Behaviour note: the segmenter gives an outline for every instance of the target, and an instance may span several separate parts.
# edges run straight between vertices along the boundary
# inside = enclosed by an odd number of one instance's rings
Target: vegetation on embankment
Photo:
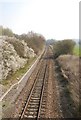
[[[76,44],[73,50],[73,54],[78,56],[81,57],[81,45]]]
[[[76,43],[72,40],[67,40],[69,39],[65,40],[55,42],[53,46],[54,56],[56,58],[61,55],[68,54],[73,54],[73,50]]]
[[[69,92],[69,96],[70,96],[72,100],[74,105],[75,105],[75,109],[77,113],[78,116],[79,112],[79,106],[80,108],[79,99],[79,93],[80,95],[79,90],[79,78],[80,74],[79,67],[80,58],[79,58],[81,54],[81,50],[77,44],[72,40],[61,40],[63,41],[58,41],[54,43],[53,48],[54,53],[54,57],[58,63],[61,69],[61,71],[64,77],[67,79],[68,83],[67,85],[66,85]]]
[[[58,63],[58,64],[60,67],[62,74],[62,75],[66,78],[61,81],[63,82],[62,83],[67,80],[64,80],[67,79],[68,83],[66,86],[66,84],[62,85],[66,87],[65,88],[67,87],[68,92],[69,96],[70,99],[69,100],[67,95],[67,99],[68,103],[70,103],[74,106],[73,108],[77,116],[76,117],[78,116],[79,112],[80,105],[79,102],[79,71],[80,73],[79,68],[79,62],[81,62],[79,58],[81,54],[81,49],[79,48],[79,44],[78,46],[73,40],[61,40],[63,41],[58,41],[54,43],[53,47],[54,57]]]
[[[14,81],[17,77],[20,78],[17,75],[21,74],[25,68],[25,67],[29,66],[29,61],[31,64],[31,58],[33,62],[35,57],[36,59],[38,55],[40,55],[45,45],[45,38],[41,35],[36,33],[30,32],[27,34],[18,35],[13,33],[9,28],[3,28],[1,25],[0,27],[0,53],[1,51],[0,58],[1,58],[0,61],[1,70],[0,75],[0,81],[3,81],[0,83],[6,84],[4,83],[9,83],[10,79],[12,83],[12,79]],[[24,73],[28,70],[26,69]]]
[[[69,91],[70,95],[70,96],[72,99],[75,105],[77,113],[79,113],[79,104],[80,106],[79,101],[79,94],[80,96],[79,89],[79,78],[80,74],[79,67],[79,57],[74,55],[62,55],[58,57],[57,60],[61,68],[62,73],[67,80],[68,82],[67,87]]]
[[[78,116],[77,108],[75,106],[74,100],[73,100],[70,87],[70,79],[67,79],[66,75],[65,74],[64,69],[62,69],[62,64],[59,63],[62,61],[59,60],[59,56],[55,62],[56,68],[55,66],[56,75],[56,79],[58,84],[59,96],[60,103],[62,112],[64,118],[69,118],[67,117],[72,118],[74,118]],[[65,67],[66,66],[65,62],[66,64],[65,60],[63,66],[65,63]],[[62,56],[64,56],[63,54]]]

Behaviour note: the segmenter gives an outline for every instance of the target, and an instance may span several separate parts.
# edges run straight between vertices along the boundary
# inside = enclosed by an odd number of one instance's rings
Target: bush
[[[73,54],[73,50],[76,43],[72,40],[62,40],[64,41],[59,41],[54,44],[53,48],[54,54],[55,59],[56,58],[60,55],[67,54]]]

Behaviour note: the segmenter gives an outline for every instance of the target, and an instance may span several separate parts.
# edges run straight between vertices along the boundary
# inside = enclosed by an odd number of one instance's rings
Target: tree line
[[[43,48],[45,44],[45,39],[43,35],[37,33],[31,32],[33,31],[26,33],[28,34],[22,34],[20,35],[13,33],[11,29],[7,28],[3,28],[3,26],[0,26],[0,35],[3,36],[14,37],[20,40],[23,40],[27,43],[28,47],[32,48],[36,54],[39,54],[40,52]]]

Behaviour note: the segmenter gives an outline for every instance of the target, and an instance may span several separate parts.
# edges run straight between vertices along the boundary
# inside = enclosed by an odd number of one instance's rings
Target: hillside
[[[80,73],[79,66],[81,61],[80,61],[78,56],[72,55],[62,55],[58,57],[57,60],[61,68],[61,70],[64,76],[68,81],[67,87],[69,91],[71,97],[75,105],[77,111],[79,112],[79,108],[78,110],[79,106],[80,108],[79,104],[80,106],[79,101],[79,93],[80,95],[79,90],[79,79]]]

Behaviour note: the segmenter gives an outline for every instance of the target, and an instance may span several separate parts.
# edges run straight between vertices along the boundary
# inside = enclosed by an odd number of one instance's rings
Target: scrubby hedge
[[[61,41],[55,42],[54,47],[53,45],[54,56],[56,59],[59,55],[68,54],[72,54],[73,53],[73,49],[76,43],[72,40],[63,40]]]

